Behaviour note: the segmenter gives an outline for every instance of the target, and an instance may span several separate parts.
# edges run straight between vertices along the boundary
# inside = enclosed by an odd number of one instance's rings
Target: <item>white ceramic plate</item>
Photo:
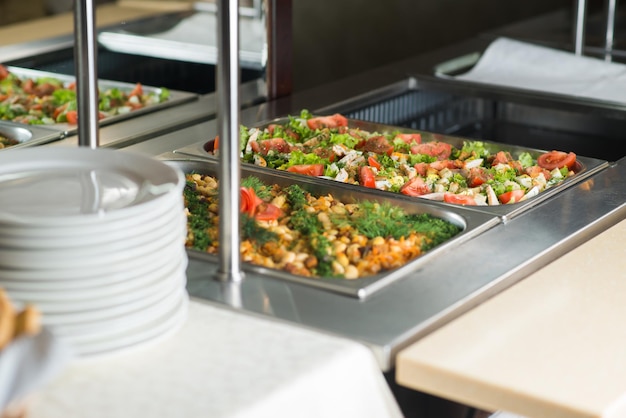
[[[181,256],[178,262],[158,267],[154,270],[128,280],[113,282],[98,283],[94,286],[75,288],[70,285],[78,281],[63,281],[64,287],[59,286],[41,289],[40,283],[24,282],[8,283],[0,281],[0,286],[4,288],[13,299],[30,302],[36,305],[49,302],[64,303],[88,303],[104,299],[131,297],[137,297],[145,291],[147,287],[159,280],[163,280],[177,272],[186,269],[188,260],[186,256]],[[46,284],[57,284],[57,282],[40,282]],[[20,284],[27,284],[31,286],[20,287]]]
[[[109,320],[113,318],[143,311],[148,308],[165,300],[178,289],[185,287],[186,279],[185,274],[178,274],[163,282],[163,286],[158,287],[154,291],[143,297],[138,299],[113,304],[100,308],[81,310],[82,306],[78,306],[75,310],[71,305],[66,308],[52,304],[43,304],[37,305],[42,314],[42,321],[43,325],[52,327],[59,326],[66,326],[80,324],[88,324],[94,326],[101,322]]]
[[[156,266],[166,267],[172,263],[176,263],[185,252],[184,245],[179,248],[166,247],[145,256],[140,260],[130,260],[111,265],[88,269],[79,269],[73,268],[49,270],[20,270],[0,268],[0,284],[12,282],[29,282],[36,286],[46,286],[46,288],[62,288],[66,286],[87,287],[128,280],[154,271]],[[70,286],[67,282],[74,282]]]
[[[140,263],[144,256],[148,256],[163,248],[175,248],[184,245],[186,231],[183,220],[179,220],[178,228],[174,228],[163,235],[159,236],[143,245],[129,248],[117,248],[113,245],[103,247],[107,252],[103,252],[98,246],[80,247],[76,249],[42,250],[9,250],[3,249],[0,253],[0,267],[8,269],[14,269],[46,271],[57,269],[63,270],[74,269],[92,269],[97,271],[100,267],[114,265],[118,263],[133,260]]]
[[[96,323],[90,324],[80,324],[63,326],[59,325],[52,328],[56,335],[74,343],[83,343],[106,340],[138,328],[143,327],[166,314],[171,312],[179,303],[180,299],[185,291],[184,288],[178,288],[174,292],[170,292],[167,297],[152,305],[141,310]]]
[[[171,210],[153,219],[139,219],[132,225],[122,228],[109,228],[85,235],[73,233],[59,229],[59,233],[55,235],[51,234],[31,235],[23,234],[18,231],[7,233],[0,232],[0,249],[16,249],[39,250],[60,249],[67,250],[92,246],[98,246],[104,252],[111,251],[113,244],[116,249],[141,245],[145,241],[153,239],[155,235],[177,226],[181,218],[186,218],[182,210]]]
[[[94,220],[94,222],[77,225],[53,224],[43,225],[33,224],[7,223],[0,222],[0,234],[11,237],[48,238],[59,238],[68,239],[96,237],[116,231],[122,231],[149,222],[158,222],[159,219],[173,211],[179,212],[184,210],[183,198],[181,193],[180,197],[172,198],[171,202],[164,201],[163,204],[154,210],[142,212],[134,216],[107,221],[108,220]]]
[[[184,186],[184,177],[181,171],[158,160],[138,153],[103,148],[93,149],[85,147],[67,148],[49,148],[34,147],[9,150],[0,154],[0,201],[4,202],[0,210],[0,223],[30,225],[83,225],[141,215],[160,206],[173,195],[179,197]]]
[[[180,329],[186,321],[188,314],[189,297],[184,291],[177,305],[174,310],[165,314],[139,329],[135,329],[128,332],[121,333],[120,335],[100,341],[95,341],[87,343],[78,343],[74,344],[74,349],[79,356],[77,362],[86,362],[98,360],[115,355],[126,353],[153,345],[168,338]]]

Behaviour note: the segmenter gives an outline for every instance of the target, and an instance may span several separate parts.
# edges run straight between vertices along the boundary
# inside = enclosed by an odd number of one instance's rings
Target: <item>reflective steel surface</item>
[[[597,147],[602,146],[609,162],[592,175],[513,218],[507,219],[452,250],[440,255],[417,271],[362,300],[291,282],[251,273],[235,289],[212,279],[217,267],[216,263],[192,259],[188,271],[188,287],[191,294],[228,308],[274,320],[285,321],[359,341],[372,348],[383,371],[393,369],[395,355],[399,350],[535,271],[626,217],[626,160],[623,156],[622,121],[626,119],[625,107],[604,103],[593,103],[537,94],[530,94],[449,82],[434,76],[434,67],[440,63],[488,44],[488,40],[474,39],[467,42],[377,69],[320,87],[242,110],[241,123],[248,126],[306,109],[319,114],[336,111],[355,112],[409,89],[466,97],[478,97],[511,104],[522,109],[542,110],[547,122],[576,120],[571,129],[584,134],[576,137],[576,141],[594,141],[594,132],[603,129],[611,132],[595,141]],[[201,108],[192,113],[186,105],[161,114],[173,123],[176,116],[185,122],[144,140],[124,143],[128,149],[159,155],[213,138],[217,133],[217,122],[207,115],[215,105],[214,98],[208,95],[199,102]],[[540,138],[546,150],[559,141],[559,136],[546,135]],[[533,115],[540,124],[542,111],[536,111]],[[444,111],[447,104],[437,103]],[[403,111],[405,104],[395,111]]]

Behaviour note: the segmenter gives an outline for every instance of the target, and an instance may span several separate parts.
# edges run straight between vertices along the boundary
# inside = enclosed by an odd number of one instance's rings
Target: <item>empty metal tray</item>
[[[18,143],[2,149],[3,150],[39,145],[58,140],[64,137],[63,132],[34,125],[25,125],[7,121],[0,121],[0,135],[14,141],[17,141]]]

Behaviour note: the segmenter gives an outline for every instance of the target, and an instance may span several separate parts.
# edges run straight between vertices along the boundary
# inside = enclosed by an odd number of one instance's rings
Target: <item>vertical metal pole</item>
[[[97,58],[95,12],[93,0],[75,0],[74,20],[75,28],[75,47],[74,51],[78,112],[79,117],[78,124],[78,142],[80,146],[88,146],[93,149],[99,146],[98,113]]]
[[[610,62],[612,61],[612,55],[614,43],[614,28],[615,22],[616,4],[616,0],[607,0],[606,21],[605,53],[605,61]]]
[[[217,78],[219,141],[220,182],[219,193],[220,208],[219,217],[219,233],[220,237],[218,279],[223,281],[240,282],[244,279],[241,271],[239,206],[240,192],[239,100],[239,35],[238,0],[218,0],[218,45]]]
[[[586,4],[586,0],[576,0],[576,12],[574,40],[574,44],[575,46],[574,51],[576,55],[582,55],[584,51],[585,35],[585,26]]]

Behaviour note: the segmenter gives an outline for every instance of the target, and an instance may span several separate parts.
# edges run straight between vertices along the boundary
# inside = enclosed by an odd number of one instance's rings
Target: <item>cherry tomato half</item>
[[[381,164],[380,164],[375,156],[369,156],[368,159],[368,163],[370,166],[375,168],[379,170],[381,168]]]
[[[439,160],[444,160],[449,158],[451,154],[451,145],[447,143],[441,142],[427,142],[412,146],[411,145],[410,152],[414,154],[424,154],[435,157]]]
[[[503,193],[498,196],[498,200],[503,204],[515,203],[519,202],[521,198],[526,194],[523,190],[514,190],[507,192]]]
[[[271,203],[263,203],[258,206],[255,215],[254,214],[255,219],[263,221],[275,220],[279,218],[282,214],[281,209],[277,206]]]
[[[310,129],[335,128],[348,125],[348,121],[346,117],[340,114],[333,114],[335,115],[315,117],[307,120],[307,125]]]
[[[76,125],[78,122],[78,115],[76,110],[69,110],[71,111],[67,111],[66,115],[67,123],[69,124]]]
[[[300,174],[317,177],[318,176],[322,176],[324,172],[324,164],[304,164],[302,165],[294,165],[287,168],[287,171]]]
[[[468,181],[468,187],[477,187],[486,182],[491,178],[490,174],[484,169],[480,167],[474,167],[469,170]]]
[[[421,176],[416,176],[403,185],[401,189],[400,188],[400,193],[409,196],[420,196],[425,194],[429,194],[431,191],[429,187]]]
[[[370,188],[376,188],[375,177],[373,170],[368,166],[361,166],[359,173],[359,181],[361,185]]]
[[[544,153],[537,158],[537,163],[539,166],[548,170],[552,170],[558,168],[566,167],[571,170],[574,166],[576,162],[576,154],[572,152],[567,153],[560,151],[552,151]]]
[[[445,193],[443,199],[444,202],[453,204],[468,205],[476,205],[474,197],[470,196],[451,193]]]

